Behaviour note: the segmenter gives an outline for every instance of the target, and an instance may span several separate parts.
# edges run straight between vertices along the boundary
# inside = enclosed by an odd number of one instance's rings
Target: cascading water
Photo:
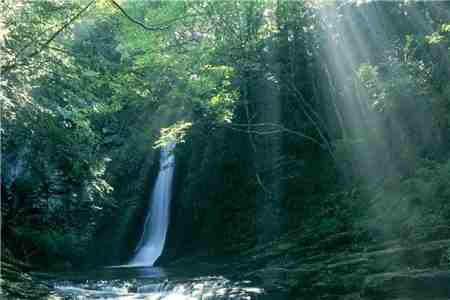
[[[45,279],[54,287],[54,299],[77,299],[81,300],[98,299],[110,300],[121,299],[178,300],[199,300],[203,299],[216,300],[232,299],[237,300],[251,300],[262,299],[265,293],[264,289],[254,286],[249,278],[242,281],[226,278],[235,273],[235,268],[226,271],[222,266],[215,266],[209,263],[188,263],[179,268],[171,268],[170,273],[153,265],[163,251],[168,228],[171,191],[175,162],[173,151],[175,144],[171,144],[161,149],[160,168],[150,199],[149,207],[144,225],[143,232],[136,251],[135,255],[128,264],[108,267],[92,272],[73,273],[69,274],[62,280]],[[208,275],[212,273],[216,275]]]
[[[171,188],[175,164],[175,159],[172,153],[176,143],[172,143],[161,149],[160,167],[156,182],[150,198],[150,203],[141,238],[137,248],[137,252],[128,265],[135,266],[152,266],[161,254],[164,247],[169,221],[169,210],[171,195]]]
[[[230,272],[218,265],[216,270],[212,264],[198,263],[184,265],[179,269],[172,268],[169,274],[164,269],[152,266],[163,251],[168,228],[171,191],[175,162],[173,151],[175,144],[171,144],[161,149],[160,168],[150,199],[149,207],[144,225],[143,232],[136,251],[135,255],[128,264],[108,267],[92,272],[73,273],[69,274],[62,280],[45,279],[54,287],[54,299],[77,299],[81,300],[98,299],[110,300],[119,299],[178,300],[199,300],[203,299],[216,300],[232,299],[237,300],[251,300],[262,299],[265,293],[263,289],[253,285],[249,278],[242,281],[226,278],[235,272],[234,266]],[[221,275],[222,271],[228,273]],[[212,273],[216,275],[207,275]]]

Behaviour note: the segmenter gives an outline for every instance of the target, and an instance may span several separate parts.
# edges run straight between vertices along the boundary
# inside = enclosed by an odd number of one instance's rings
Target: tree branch
[[[137,20],[131,16],[114,0],[109,0],[113,6],[119,10],[129,21],[138,25],[144,29],[148,31],[161,31],[169,29],[173,22],[175,22],[184,18],[188,16],[189,15],[184,15],[180,17],[174,18],[170,20],[168,20],[160,24],[156,25],[149,26],[138,20]]]
[[[96,0],[92,0],[83,8],[71,18],[56,31],[51,35],[49,39],[42,43],[39,43],[40,47],[33,52],[29,55],[26,57],[29,59],[37,55],[45,48],[63,31],[68,27],[81,16],[84,12],[88,10],[91,5],[95,3]],[[18,66],[17,60],[13,64],[9,65],[3,67],[2,70],[1,74],[3,75]],[[20,57],[23,52],[30,47],[32,43],[30,43],[23,48],[22,48],[20,52],[18,53],[18,57]]]
[[[289,133],[308,140],[318,145],[322,148],[326,150],[327,146],[320,142],[316,139],[310,136],[294,130],[287,128],[280,124],[274,123],[257,123],[253,124],[249,123],[233,123],[229,125],[220,125],[222,126],[236,131],[243,132],[250,134],[261,135],[268,135],[284,133]]]

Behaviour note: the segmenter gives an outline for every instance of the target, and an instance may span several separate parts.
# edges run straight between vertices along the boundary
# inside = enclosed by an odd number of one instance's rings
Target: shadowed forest
[[[1,193],[1,297],[12,299],[325,299],[329,300],[450,299],[450,1],[275,1],[39,0],[7,0],[0,3]],[[155,265],[166,270],[154,278],[146,275],[144,284],[126,271],[115,271],[111,292],[91,276],[72,278],[104,267],[127,264],[141,245],[153,199],[148,201],[164,167],[161,162],[167,148],[174,158],[167,233],[161,242],[164,248]],[[222,275],[214,284],[199,276]],[[250,284],[233,295],[241,284]],[[227,292],[214,291],[216,285]],[[154,295],[158,283],[158,298]]]

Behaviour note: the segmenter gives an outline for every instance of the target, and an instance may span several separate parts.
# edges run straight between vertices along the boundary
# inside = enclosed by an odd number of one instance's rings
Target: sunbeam
[[[450,299],[450,1],[301,0],[231,0],[227,1],[99,0],[6,0],[0,1],[1,195],[0,299],[158,299],[175,300],[332,299],[341,300]]]

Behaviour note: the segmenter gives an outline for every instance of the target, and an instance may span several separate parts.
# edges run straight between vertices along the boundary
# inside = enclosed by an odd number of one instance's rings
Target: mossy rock
[[[47,297],[50,293],[50,288],[42,283],[38,282],[31,278],[26,278],[25,276],[21,276],[21,278],[17,280],[1,279],[1,291],[2,299],[43,299]]]
[[[2,299],[44,299],[50,294],[50,288],[46,285],[36,280],[31,276],[19,267],[27,265],[20,263],[17,265],[11,262],[15,261],[11,256],[5,261],[1,261],[0,295]],[[6,256],[1,258],[6,260]]]

